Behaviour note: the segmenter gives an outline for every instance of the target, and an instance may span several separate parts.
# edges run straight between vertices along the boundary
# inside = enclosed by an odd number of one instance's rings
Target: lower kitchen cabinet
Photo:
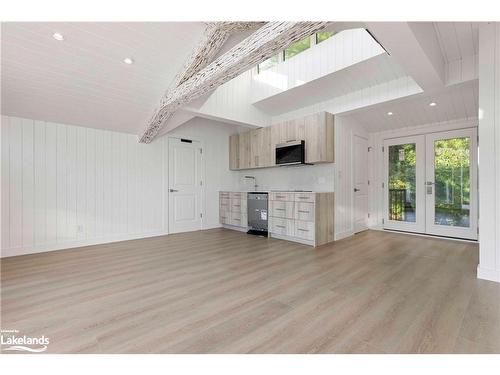
[[[219,192],[219,219],[221,224],[233,227],[246,231],[248,226],[247,213],[247,194],[244,192]]]
[[[272,237],[297,242],[313,246],[317,246],[334,241],[334,192],[296,192],[274,191],[269,193],[268,208],[268,234]],[[219,209],[220,223],[227,228],[244,231],[248,230],[247,203],[247,192],[219,192]]]
[[[317,193],[311,192],[274,192],[270,194],[270,218],[269,235],[273,237],[303,243],[313,246],[317,246],[334,241],[334,192]]]

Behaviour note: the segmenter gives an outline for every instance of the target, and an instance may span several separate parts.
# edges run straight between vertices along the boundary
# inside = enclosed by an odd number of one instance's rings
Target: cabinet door
[[[239,158],[239,169],[246,169],[250,168],[250,132],[247,132],[239,134],[238,150]]]
[[[250,134],[250,160],[249,160],[251,168],[255,168],[259,167],[260,147],[261,129],[254,129],[249,132]]]
[[[273,156],[275,156],[274,147],[272,146],[271,133],[271,127],[266,127],[261,129],[260,130],[260,148],[259,163],[259,167],[267,167],[275,165]]]
[[[236,134],[235,135],[231,135],[229,139],[229,166],[230,170],[238,170],[239,168],[239,136],[240,135]]]
[[[306,144],[306,162],[310,163],[321,162],[333,162],[334,160],[333,148],[334,144],[333,123],[333,115],[325,112],[322,112],[304,117],[305,136]]]
[[[264,128],[261,128],[250,131],[250,168],[256,168],[267,167],[271,165],[271,130],[268,126]]]
[[[298,140],[297,137],[297,124],[296,120],[288,120],[281,124],[282,128],[281,134],[282,136],[282,143],[291,142]]]

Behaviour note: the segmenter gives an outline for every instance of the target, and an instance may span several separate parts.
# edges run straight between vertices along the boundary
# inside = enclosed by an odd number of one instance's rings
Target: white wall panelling
[[[500,282],[500,137],[500,23],[497,22],[483,25],[479,30],[479,162],[479,187],[480,191],[479,198],[480,208],[479,233],[480,239],[478,277],[494,281]]]
[[[387,101],[394,100],[404,97],[417,94],[422,92],[422,90],[411,77],[403,77],[369,87],[340,96],[333,99],[321,102],[276,116],[272,117],[272,123],[276,123],[322,111],[326,111],[334,114],[338,114],[373,105]]]
[[[254,76],[252,82],[252,103],[259,102],[288,90],[304,85],[312,81],[357,64],[381,54],[386,54],[382,48],[369,34],[365,29],[343,30],[323,42],[313,46],[288,60],[280,63]],[[394,73],[392,79],[401,76],[400,69],[393,65]],[[385,67],[387,72],[392,67]],[[351,84],[358,84],[358,83],[351,80]],[[385,68],[382,62],[380,68]]]
[[[168,233],[166,218],[168,207],[165,202],[167,181],[166,136],[148,145],[139,144],[135,135],[18,118],[2,116],[1,132],[2,146],[2,211],[1,235],[2,256],[7,256],[79,246]],[[207,158],[205,183],[207,200],[204,228],[218,226],[218,191],[231,188],[235,183],[235,178],[228,169],[228,150],[227,139],[232,130],[229,126],[197,118],[178,130],[179,134],[196,137],[204,142]]]

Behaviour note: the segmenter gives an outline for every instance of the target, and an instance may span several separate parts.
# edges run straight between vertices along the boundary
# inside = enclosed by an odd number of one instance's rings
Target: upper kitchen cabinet
[[[315,114],[287,121],[270,126],[231,136],[229,140],[229,160],[231,170],[260,168],[275,166],[275,145],[284,143],[304,140],[306,152],[305,163],[321,163],[334,162],[334,116],[326,111]]]
[[[315,163],[334,162],[334,117],[332,114],[325,112],[320,112],[303,118],[305,135],[306,163]]]
[[[239,169],[248,169],[252,168],[251,163],[251,153],[250,148],[251,140],[251,136],[250,132],[239,133],[238,151],[239,161]]]
[[[230,170],[237,170],[240,168],[239,165],[239,135],[235,134],[230,136],[229,141],[229,166]]]
[[[271,128],[269,127],[262,128],[256,129],[250,131],[250,155],[251,153],[250,162],[251,168],[269,167],[275,164],[272,158],[272,156],[274,149],[272,146],[271,137]]]

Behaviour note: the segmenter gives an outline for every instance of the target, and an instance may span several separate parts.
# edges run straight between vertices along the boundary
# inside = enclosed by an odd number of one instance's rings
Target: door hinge
[[[370,213],[367,213],[367,217],[370,218]]]
[[[368,179],[367,184],[370,185],[370,180],[369,181]]]
[[[200,150],[200,154],[204,153],[203,152],[201,147]]]
[[[204,185],[203,184],[203,181],[200,181],[200,186]]]
[[[382,219],[382,224],[386,223],[385,222],[385,219],[383,217]]]
[[[385,183],[382,183],[382,188],[386,187],[385,186]]]
[[[386,151],[385,150],[383,145],[382,148],[382,152]]]
[[[200,218],[203,218],[203,214],[201,212],[200,214]]]

